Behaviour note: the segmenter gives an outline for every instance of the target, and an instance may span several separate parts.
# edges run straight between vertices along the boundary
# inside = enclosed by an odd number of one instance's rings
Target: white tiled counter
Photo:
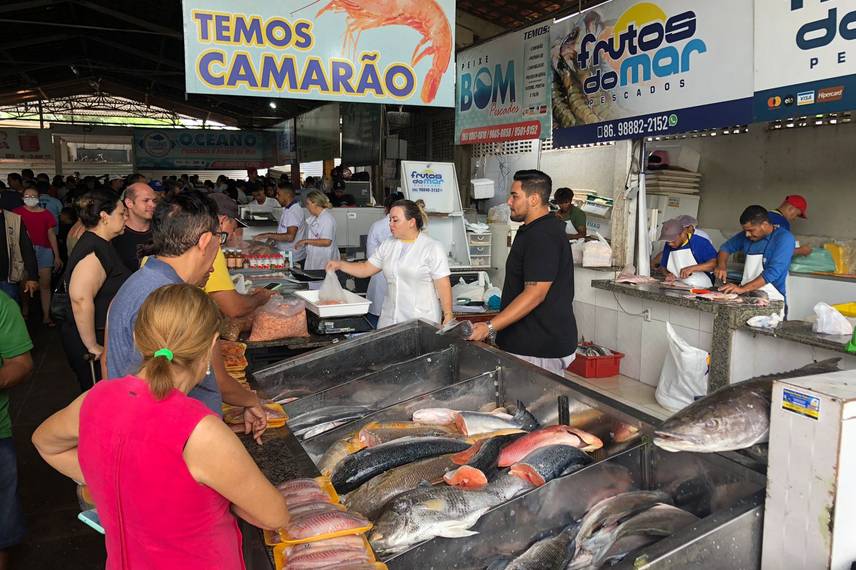
[[[617,273],[579,267],[575,267],[575,293],[574,308],[580,340],[588,340],[623,353],[624,357],[621,363],[621,374],[649,385],[656,387],[668,348],[665,323],[670,321],[676,332],[691,345],[706,351],[711,351],[713,327],[713,314],[695,309],[690,309],[593,288],[590,283],[594,280],[613,279]],[[649,317],[644,314],[647,309]]]

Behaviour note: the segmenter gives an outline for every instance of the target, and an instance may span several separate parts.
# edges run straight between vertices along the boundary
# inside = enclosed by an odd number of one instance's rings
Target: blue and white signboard
[[[201,129],[133,129],[134,157],[135,166],[140,169],[209,169],[216,170],[258,168],[273,166],[276,153],[276,142],[274,133],[269,132]]]
[[[553,69],[553,146],[564,146],[689,131],[751,122],[753,87],[753,3],[745,0],[660,0],[656,2],[635,2],[628,0],[614,1],[553,24],[551,28],[551,61]]]
[[[547,138],[550,134],[550,95],[552,72],[550,66],[550,22],[543,23],[510,33],[458,53],[456,59],[457,77],[456,88],[455,139],[457,144],[491,143],[527,139]]]
[[[315,2],[303,0],[183,0],[186,90],[195,93],[454,107],[454,54],[455,0],[375,0],[371,2],[354,2],[350,0],[322,0]]]
[[[798,116],[853,110],[856,106],[856,40],[856,3],[852,0],[755,0],[755,100],[754,107],[756,119],[766,121]]]

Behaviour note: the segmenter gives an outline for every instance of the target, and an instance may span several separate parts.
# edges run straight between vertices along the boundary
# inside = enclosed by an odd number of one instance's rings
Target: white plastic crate
[[[475,245],[490,244],[492,237],[490,233],[480,234],[468,233],[468,240],[471,245]]]
[[[491,255],[485,255],[483,256],[471,256],[471,265],[474,267],[489,267],[490,263]]]
[[[489,243],[484,245],[469,245],[470,256],[490,256],[491,252],[491,247]]]

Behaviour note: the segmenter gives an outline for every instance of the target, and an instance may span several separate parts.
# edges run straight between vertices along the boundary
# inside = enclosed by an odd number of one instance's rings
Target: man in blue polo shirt
[[[137,314],[142,304],[152,291],[167,284],[185,283],[203,286],[207,280],[219,248],[219,226],[217,206],[211,199],[194,190],[186,190],[158,203],[151,223],[152,239],[150,250],[142,253],[150,256],[146,263],[125,282],[112,301],[108,314],[106,354],[106,378],[117,378],[136,373],[141,363],[141,357],[134,344],[133,330]],[[242,387],[228,374],[218,374],[221,355],[216,345],[212,357],[214,372],[209,371],[201,383],[188,394],[199,400],[217,414],[221,414],[222,402],[245,408],[245,428],[258,437],[266,424],[265,414],[256,395]]]
[[[788,270],[795,247],[795,239],[789,231],[783,228],[775,228],[770,222],[767,210],[760,205],[752,205],[745,209],[740,218],[743,231],[734,236],[722,245],[715,261],[708,262],[709,268],[714,268],[714,275],[725,283],[727,276],[727,263],[729,255],[741,251],[746,254],[743,276],[740,284],[726,284],[720,290],[727,293],[741,294],[756,290],[760,290],[766,292],[770,300],[786,300],[786,281]]]

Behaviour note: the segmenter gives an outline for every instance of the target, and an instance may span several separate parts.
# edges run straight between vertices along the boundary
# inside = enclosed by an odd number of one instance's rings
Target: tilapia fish
[[[330,533],[360,528],[370,525],[369,521],[359,514],[337,510],[333,511],[313,511],[290,519],[285,529],[289,539],[303,539]]]
[[[489,509],[514,497],[532,488],[530,484],[518,478],[506,475],[490,483],[485,489],[476,491],[447,486],[421,487],[400,496],[390,503],[376,522],[369,539],[375,552],[385,556],[399,552],[417,543],[439,536],[453,538],[470,536],[477,533],[469,530],[478,520]]]
[[[583,451],[593,451],[601,448],[604,444],[598,437],[582,430],[562,425],[557,425],[541,428],[521,437],[504,448],[498,459],[498,466],[507,467],[521,460],[530,453],[542,447],[553,445],[568,445],[579,448]]]
[[[631,491],[625,493],[621,493],[602,500],[590,508],[581,521],[576,544],[586,541],[595,532],[602,528],[614,525],[623,519],[628,518],[659,503],[672,503],[671,497],[667,493],[660,491]]]
[[[360,451],[345,457],[335,468],[331,478],[333,485],[339,493],[349,493],[370,479],[390,469],[422,459],[462,451],[470,446],[465,442],[457,439],[437,437],[406,437]]]
[[[512,428],[516,428],[530,431],[538,428],[540,424],[537,420],[525,407],[522,403],[518,402],[511,418],[507,419],[492,413],[472,412],[459,412],[454,421],[461,433],[470,436],[482,433]]]
[[[579,526],[575,524],[562,530],[555,536],[540,540],[531,545],[525,552],[513,560],[506,566],[504,570],[563,570],[574,555],[575,547],[575,539]]]
[[[308,431],[317,426],[343,420],[348,420],[357,419],[366,415],[373,410],[365,406],[329,406],[304,413],[289,419],[287,425],[294,435],[300,437]]]
[[[436,424],[424,424],[413,422],[371,422],[362,428],[355,438],[365,447],[371,447],[405,437],[425,437],[432,436],[453,437],[462,435],[452,426]]]
[[[349,510],[362,514],[374,522],[389,502],[400,495],[417,487],[420,483],[425,482],[432,484],[441,482],[445,473],[457,466],[452,460],[453,453],[426,459],[391,469],[371,479],[346,496],[344,503]]]
[[[456,469],[445,474],[443,478],[447,484],[464,488],[477,489],[484,487],[498,472],[497,460],[504,446],[523,434],[513,434],[493,437],[478,442],[470,449],[454,455],[451,459],[456,463],[461,462],[465,463]]]
[[[738,450],[768,441],[772,385],[774,380],[827,373],[838,370],[839,357],[803,366],[795,370],[761,377],[726,386],[694,402],[669,418],[655,431],[653,443],[666,451],[717,452]]]
[[[662,539],[690,526],[699,519],[688,512],[673,506],[664,504],[658,504],[614,526],[605,527],[585,540],[578,539],[578,548],[572,562],[567,566],[567,570],[576,570],[584,568],[597,568],[611,560],[619,559],[631,552]]]
[[[529,454],[521,461],[513,465],[509,470],[509,474],[523,479],[536,486],[541,486],[557,477],[571,473],[593,462],[592,458],[582,451],[575,447],[567,445],[550,445],[536,450]]]

